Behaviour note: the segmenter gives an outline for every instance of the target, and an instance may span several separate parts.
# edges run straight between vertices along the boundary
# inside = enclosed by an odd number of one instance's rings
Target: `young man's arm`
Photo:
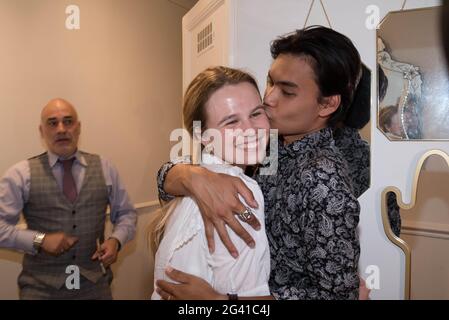
[[[162,166],[158,173],[158,188],[161,200],[170,200],[167,194],[179,196],[190,196],[195,200],[200,210],[204,221],[209,248],[212,253],[214,250],[213,231],[216,229],[222,241],[232,256],[237,257],[238,253],[226,230],[225,225],[229,225],[229,227],[251,247],[255,246],[254,241],[247,231],[243,228],[234,215],[244,211],[245,207],[238,198],[238,193],[254,208],[258,206],[251,191],[247,187],[239,178],[223,174],[212,172],[204,168],[198,166],[187,164],[180,164],[172,165],[169,163]],[[260,229],[260,223],[253,214],[251,218],[247,221],[254,229]]]

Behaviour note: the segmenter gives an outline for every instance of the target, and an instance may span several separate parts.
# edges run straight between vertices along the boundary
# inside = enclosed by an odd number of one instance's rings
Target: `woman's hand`
[[[360,278],[359,291],[359,300],[370,300],[369,293],[370,295],[371,289],[367,288],[366,283],[366,282],[363,278],[359,277]]]
[[[165,273],[173,280],[180,284],[175,284],[162,280],[158,280],[156,283],[156,292],[160,295],[163,300],[226,300],[227,296],[217,293],[210,285],[210,284],[201,278],[179,271],[168,266]]]

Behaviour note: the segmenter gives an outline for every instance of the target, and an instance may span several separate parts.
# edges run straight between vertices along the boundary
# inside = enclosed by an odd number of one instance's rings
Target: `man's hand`
[[[166,274],[173,280],[180,283],[179,284],[175,284],[162,280],[158,280],[156,283],[156,292],[160,295],[163,300],[226,300],[227,296],[217,293],[210,285],[210,284],[201,278],[191,275],[169,267],[166,268]]]
[[[41,248],[45,252],[51,255],[57,256],[62,254],[67,251],[77,242],[78,242],[78,238],[73,236],[67,235],[61,231],[56,233],[49,233],[45,235]]]
[[[165,190],[171,194],[175,194],[191,196],[196,202],[201,212],[204,222],[208,244],[210,252],[214,252],[215,247],[214,240],[214,229],[216,229],[223,243],[233,257],[238,257],[238,252],[228,235],[225,225],[227,225],[241,238],[251,247],[255,246],[254,240],[235,217],[235,215],[244,211],[245,207],[238,197],[239,193],[251,207],[255,208],[259,207],[251,191],[240,178],[213,172],[201,167],[189,165],[178,164],[171,169],[167,175],[164,186]],[[247,222],[256,230],[260,230],[260,224],[256,217],[253,215]]]
[[[113,238],[109,238],[109,239],[103,242],[94,254],[91,259],[94,260],[98,259],[99,260],[104,263],[103,264],[105,268],[106,268],[117,261],[119,244],[117,239]]]

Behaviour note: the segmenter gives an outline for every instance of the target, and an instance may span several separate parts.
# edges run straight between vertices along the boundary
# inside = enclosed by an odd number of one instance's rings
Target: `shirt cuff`
[[[123,245],[127,242],[127,237],[128,239],[126,232],[125,232],[122,230],[117,230],[112,233],[112,235],[108,238],[115,238],[119,243],[119,251],[122,247],[123,249]]]
[[[177,164],[181,163],[186,164],[190,164],[192,163],[191,159],[188,155],[187,157],[181,157],[173,160],[164,164],[159,170],[157,176],[157,182],[159,198],[162,201],[167,202],[172,200],[176,198],[176,197],[166,192],[165,193],[164,186],[165,180],[168,173],[171,168]]]
[[[166,162],[159,170],[157,176],[157,183],[158,189],[159,199],[163,201],[170,201],[174,199],[175,197],[165,192],[164,188],[163,188],[165,181],[167,175],[169,171],[175,164],[172,162]]]
[[[35,255],[37,252],[34,247],[33,242],[35,237],[38,233],[37,231],[27,230],[18,230],[17,232],[17,236],[15,242],[15,248],[29,254]]]

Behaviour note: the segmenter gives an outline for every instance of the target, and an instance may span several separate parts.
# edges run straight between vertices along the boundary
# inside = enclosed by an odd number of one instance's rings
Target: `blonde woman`
[[[270,296],[268,284],[270,268],[269,248],[264,225],[264,202],[262,193],[257,183],[244,173],[246,166],[255,164],[263,158],[269,131],[269,122],[264,110],[256,82],[250,75],[242,71],[225,67],[215,67],[203,71],[190,84],[185,94],[183,110],[184,124],[192,138],[194,134],[193,121],[200,121],[203,134],[195,137],[199,139],[204,147],[202,154],[202,166],[212,171],[239,177],[253,193],[259,209],[251,209],[240,215],[243,220],[250,218],[252,213],[261,222],[261,228],[257,231],[244,223],[245,228],[251,235],[258,245],[251,248],[229,228],[228,232],[240,255],[236,258],[231,256],[216,233],[214,234],[216,244],[214,253],[210,254],[206,238],[203,220],[196,202],[190,197],[177,198],[164,210],[160,211],[155,219],[150,236],[150,245],[157,248],[155,260],[154,280],[169,280],[164,271],[171,267],[195,275],[205,280],[219,293],[231,296]],[[152,299],[161,299],[156,291],[152,294]]]

